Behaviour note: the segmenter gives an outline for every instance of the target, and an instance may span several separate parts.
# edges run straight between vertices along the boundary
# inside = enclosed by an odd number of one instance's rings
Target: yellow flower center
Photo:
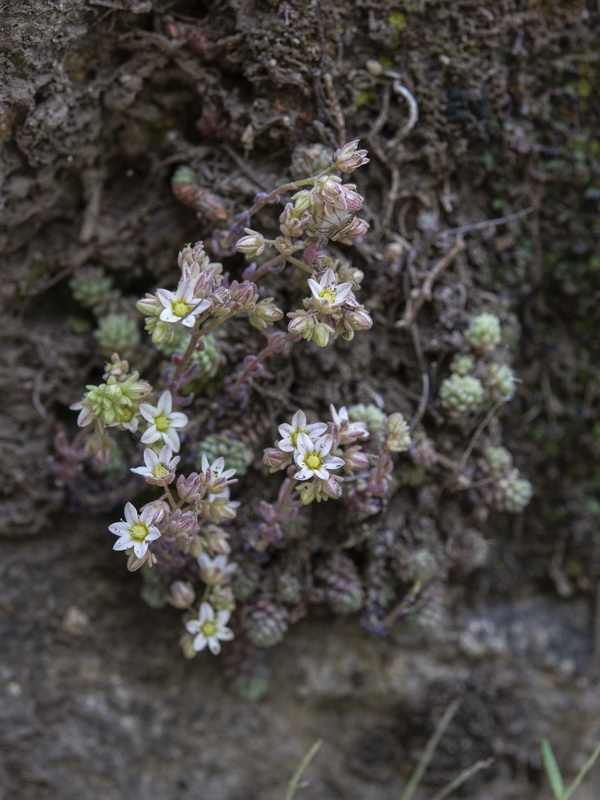
[[[132,525],[130,529],[130,534],[132,539],[136,541],[143,541],[149,533],[147,526],[141,522],[137,522]]]
[[[192,309],[192,305],[180,299],[176,300],[172,303],[172,310],[175,315],[179,317],[183,317]]]
[[[329,288],[325,288],[319,292],[319,297],[331,304],[335,302],[336,296],[335,291]]]
[[[159,462],[152,468],[152,473],[153,477],[158,478],[163,478],[169,474],[169,470],[163,463]]]
[[[321,455],[317,452],[313,451],[305,455],[304,460],[305,465],[311,470],[316,470],[321,468],[323,463]]]
[[[170,420],[168,416],[163,413],[159,413],[154,419],[154,424],[156,429],[159,433],[163,433],[168,431],[170,427]]]
[[[214,636],[216,634],[217,628],[216,623],[212,620],[207,620],[201,625],[200,630],[203,636],[207,638]]]

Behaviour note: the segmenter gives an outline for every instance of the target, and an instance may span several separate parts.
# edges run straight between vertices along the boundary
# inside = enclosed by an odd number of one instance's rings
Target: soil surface
[[[0,126],[2,297],[1,524],[1,798],[191,798],[276,800],[314,740],[324,739],[299,798],[381,800],[399,796],[436,725],[454,699],[461,704],[415,796],[424,800],[478,760],[495,759],[462,788],[462,796],[498,800],[550,797],[539,758],[539,739],[549,737],[566,776],[573,776],[600,740],[600,648],[598,640],[600,393],[598,204],[600,200],[598,9],[596,2],[364,0],[348,3],[253,0],[19,0],[0,5]],[[365,273],[360,295],[374,320],[373,329],[323,349],[304,341],[268,362],[234,421],[220,414],[219,386],[202,401],[205,433],[247,431],[257,456],[233,493],[242,506],[228,529],[238,557],[256,518],[252,503],[276,498],[278,482],[260,470],[260,454],[276,435],[276,426],[301,407],[323,416],[329,405],[372,404],[411,420],[415,441],[433,447],[439,458],[427,465],[411,452],[398,457],[391,497],[366,521],[332,503],[311,506],[293,531],[290,551],[275,554],[269,580],[278,581],[302,554],[317,565],[342,549],[361,573],[367,603],[361,614],[336,615],[322,602],[305,602],[283,641],[269,650],[253,681],[271,673],[261,700],[243,700],[231,690],[231,668],[208,654],[187,662],[180,651],[181,613],[167,606],[152,609],[141,600],[142,575],[127,572],[106,528],[141,491],[127,471],[102,475],[89,466],[71,482],[56,479],[61,443],[77,435],[76,416],[68,407],[101,378],[104,360],[94,333],[102,320],[74,298],[71,281],[101,267],[124,306],[159,286],[172,288],[177,280],[177,251],[199,239],[236,280],[246,265],[240,254],[218,254],[216,233],[254,198],[289,179],[302,152],[317,143],[333,149],[356,137],[372,160],[354,174],[371,230],[351,248],[335,242],[334,253]],[[463,423],[448,418],[439,393],[456,355],[469,351],[463,334],[475,314],[494,313],[502,325],[501,360],[519,379],[513,399]],[[409,565],[426,553],[429,573],[415,606],[383,631],[372,609],[393,554],[405,571],[395,586],[400,604],[410,594]],[[507,513],[482,472],[486,447],[507,447],[522,478],[533,484],[533,497],[522,513]],[[243,323],[220,340],[232,374],[261,339]],[[268,290],[289,306],[302,285],[287,274],[273,278]],[[133,345],[131,362],[158,375],[159,365],[145,344]],[[600,792],[597,766],[574,797],[590,800]],[[276,214],[267,206],[255,222],[276,232]],[[184,166],[194,178],[172,192],[172,178]]]

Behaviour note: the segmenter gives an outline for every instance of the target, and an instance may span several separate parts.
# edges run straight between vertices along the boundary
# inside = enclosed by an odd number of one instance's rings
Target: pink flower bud
[[[345,312],[344,319],[354,330],[366,330],[371,328],[373,324],[372,319],[367,311],[361,306],[358,307]]]
[[[352,224],[346,232],[346,235],[350,236],[351,238],[355,238],[362,235],[366,233],[369,228],[369,224],[364,220],[360,218],[356,217]]]
[[[331,499],[338,499],[342,494],[342,490],[343,478],[335,475],[330,475],[328,479],[324,481],[320,481],[322,491]]]
[[[249,281],[245,281],[240,284],[236,281],[233,281],[230,288],[231,300],[240,305],[240,310],[247,312],[252,310],[255,306],[258,298],[258,293],[255,284]]]
[[[136,302],[136,308],[144,315],[153,317],[155,316],[159,316],[163,310],[163,306],[158,299],[158,298],[151,294],[147,293],[144,297]]]
[[[292,463],[292,453],[284,452],[276,448],[268,448],[264,450],[263,459],[263,463],[270,467],[272,472],[273,471],[284,469]]]
[[[265,243],[264,236],[258,232],[248,228],[244,228],[248,235],[239,239],[236,243],[236,249],[240,252],[244,253],[248,256],[253,257],[260,255],[265,250]]]
[[[197,514],[191,511],[182,512],[179,508],[173,512],[168,525],[168,533],[185,540],[189,540],[199,531],[199,524]]]
[[[169,593],[166,600],[173,606],[180,609],[184,609],[190,607],[193,603],[195,599],[195,592],[191,583],[184,581],[176,581],[170,585]]]
[[[295,311],[288,314],[291,319],[290,323],[288,325],[288,332],[294,334],[300,334],[305,338],[311,338],[316,321],[315,316],[305,311]]]
[[[356,139],[346,144],[334,153],[333,158],[333,162],[337,169],[345,173],[350,172],[363,165],[369,162],[369,158],[367,158],[367,150],[358,150],[357,147],[360,140]]]
[[[145,509],[151,509],[152,513],[152,517],[149,524],[158,525],[163,522],[169,513],[170,509],[167,502],[159,500],[155,500],[143,506],[140,511],[140,515]]]
[[[278,236],[275,240],[275,247],[280,254],[287,256],[292,255],[294,251],[294,248],[289,240],[283,236]]]
[[[369,467],[370,463],[369,455],[358,448],[351,448],[343,454],[346,469],[351,471],[355,471],[367,469]]]
[[[273,324],[283,318],[283,311],[276,306],[272,297],[268,297],[257,303],[253,310],[249,312],[249,322],[255,327],[262,330],[268,326]]]

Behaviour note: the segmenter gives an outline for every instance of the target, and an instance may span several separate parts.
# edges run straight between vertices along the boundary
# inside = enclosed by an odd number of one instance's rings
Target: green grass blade
[[[600,744],[599,744],[592,755],[584,765],[564,795],[564,800],[568,800],[576,789],[577,789],[584,777],[594,764],[600,755]]]
[[[556,800],[565,800],[565,789],[562,777],[549,741],[544,738],[541,742],[540,746],[543,764],[550,786]]]
[[[318,739],[311,747],[294,774],[288,785],[284,800],[292,800],[293,797],[298,787],[302,775],[319,750],[324,740]]]
[[[483,769],[487,769],[493,762],[494,758],[489,758],[485,760],[477,762],[464,771],[439,791],[431,800],[444,800],[454,791],[464,783],[473,775]]]
[[[416,768],[411,777],[400,799],[401,800],[410,800],[419,784],[441,738],[446,730],[458,708],[459,702],[455,700],[445,712],[433,735],[428,742]]]

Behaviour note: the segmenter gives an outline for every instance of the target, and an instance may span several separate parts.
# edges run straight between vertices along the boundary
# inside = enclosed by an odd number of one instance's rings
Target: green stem
[[[411,800],[435,751],[440,740],[446,730],[457,710],[459,705],[459,701],[454,701],[449,707],[444,714],[433,735],[428,742],[416,768],[411,777],[400,799],[401,800]]]
[[[293,797],[298,787],[302,775],[319,750],[324,740],[318,739],[311,747],[292,777],[288,785],[284,800],[292,800]]]

